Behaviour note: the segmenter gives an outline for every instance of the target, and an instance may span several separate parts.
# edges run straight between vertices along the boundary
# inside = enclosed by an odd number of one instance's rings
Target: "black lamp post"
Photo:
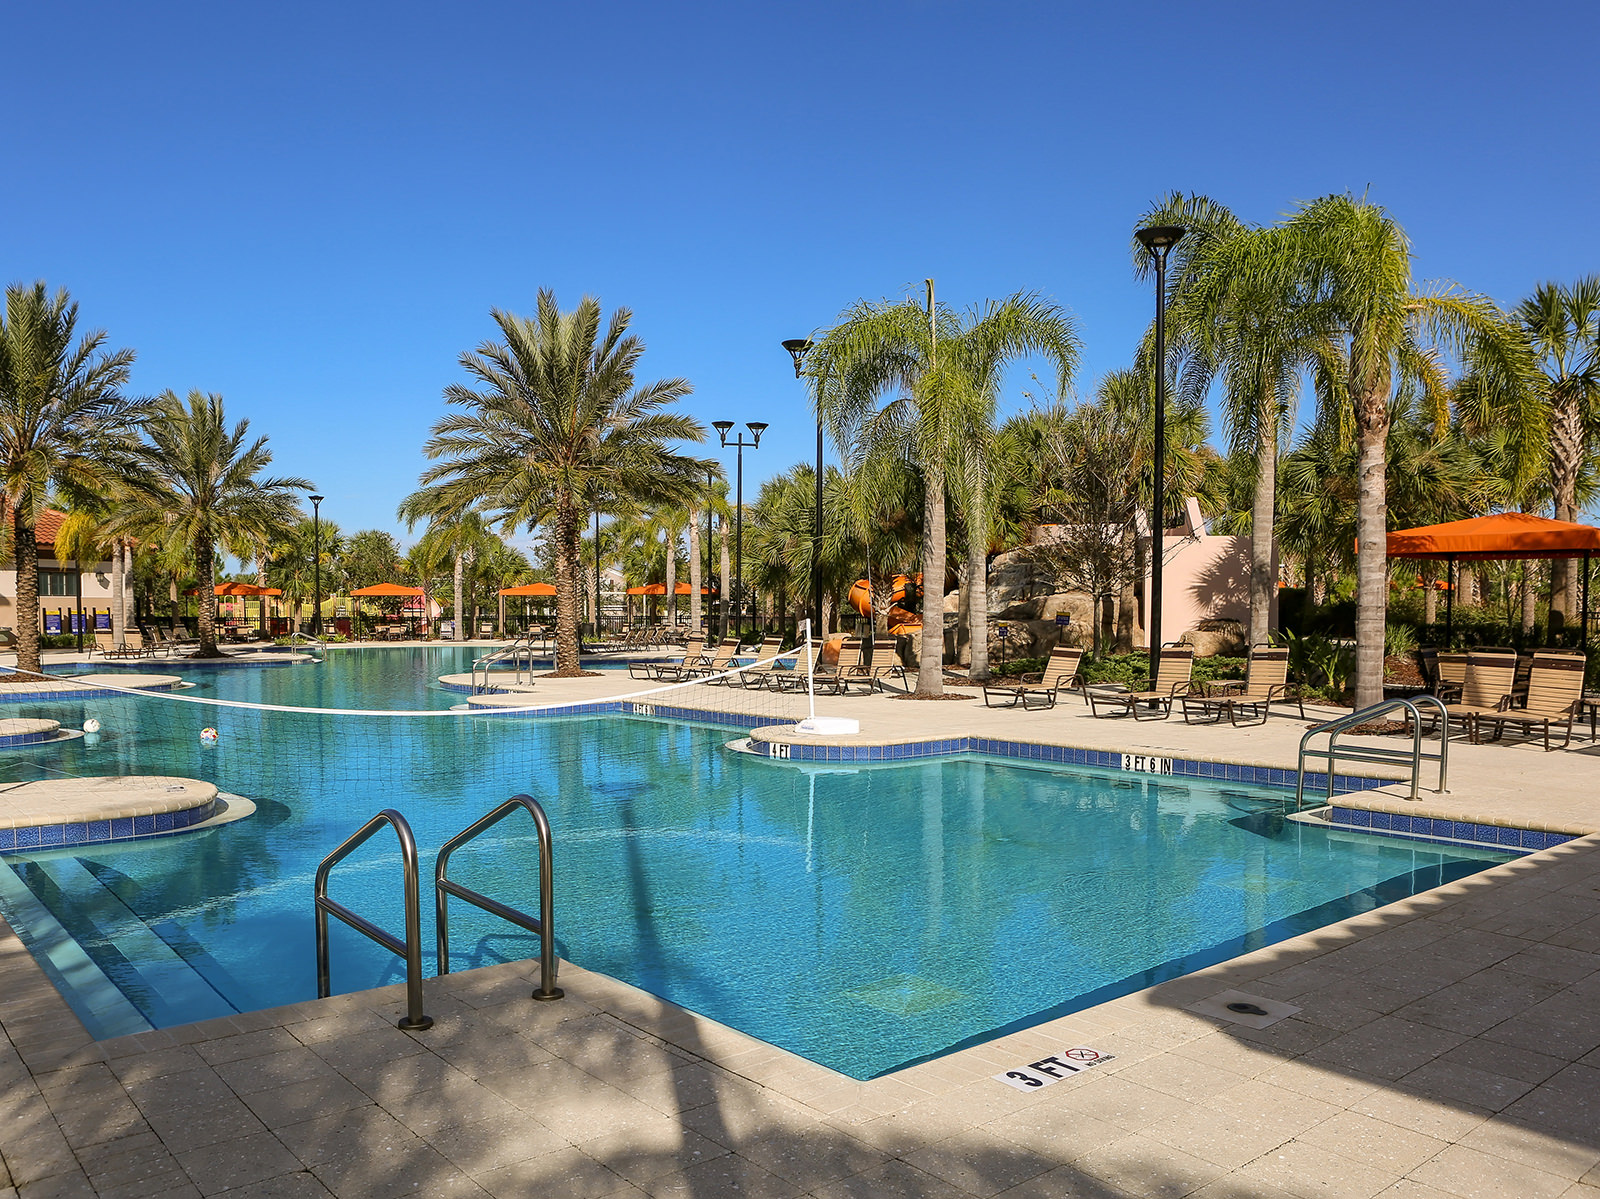
[[[320,504],[325,497],[313,494],[308,497],[313,504],[314,514],[314,608],[312,620],[312,636],[320,637],[321,626],[320,615],[321,594],[320,575]]]
[[[817,444],[812,555],[812,641],[823,635],[823,588],[821,570],[823,527],[823,482],[824,432],[821,412],[819,407],[817,429]],[[802,378],[805,355],[814,347],[809,339],[789,339],[782,342],[782,346],[792,356],[796,379]]]
[[[752,435],[753,440],[746,442],[742,433],[731,443],[726,435],[735,426],[733,421],[715,421],[712,426],[718,431],[721,445],[725,448],[731,445],[736,447],[736,487],[735,604],[735,616],[736,634],[742,634],[744,595],[742,579],[742,448],[757,448],[763,433],[768,426],[767,422],[746,422],[746,427]]]
[[[1188,231],[1182,226],[1152,226],[1137,230],[1135,236],[1146,249],[1155,255],[1157,263],[1156,292],[1155,383],[1154,414],[1154,492],[1152,508],[1150,612],[1148,630],[1150,681],[1154,685],[1160,662],[1164,541],[1165,403],[1165,278],[1168,252]]]
[[[705,541],[705,554],[706,564],[703,579],[703,592],[705,607],[705,621],[708,639],[712,629],[717,625],[710,599],[713,574],[713,551],[712,538],[713,504],[715,499],[714,486],[715,475],[713,471],[707,470],[707,495]],[[723,600],[721,583],[716,589],[719,602]]]

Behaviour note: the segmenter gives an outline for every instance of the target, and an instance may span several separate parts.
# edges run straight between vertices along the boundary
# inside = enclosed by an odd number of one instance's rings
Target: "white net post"
[[[816,714],[815,709],[814,683],[815,661],[812,636],[812,621],[808,618],[805,623],[805,633],[807,673],[808,719],[814,722]]]

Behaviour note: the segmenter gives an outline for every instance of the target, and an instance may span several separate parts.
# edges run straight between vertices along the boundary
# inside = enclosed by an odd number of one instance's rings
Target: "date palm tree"
[[[1486,403],[1514,405],[1536,377],[1532,356],[1520,328],[1490,300],[1448,283],[1420,289],[1413,282],[1409,242],[1399,224],[1380,206],[1349,196],[1333,195],[1306,204],[1285,223],[1301,265],[1306,286],[1325,313],[1338,341],[1347,373],[1330,395],[1340,412],[1340,427],[1352,434],[1357,453],[1357,536],[1356,703],[1359,708],[1382,699],[1387,597],[1387,442],[1396,387],[1412,381],[1441,429],[1450,395],[1439,352],[1452,351],[1472,361]]]
[[[491,312],[502,340],[485,342],[459,360],[477,385],[453,384],[445,389],[445,400],[458,410],[436,422],[424,452],[437,463],[422,473],[421,503],[440,516],[476,509],[504,532],[548,522],[551,527],[556,587],[556,677],[580,674],[578,628],[579,544],[589,495],[606,493],[642,503],[685,503],[693,497],[710,464],[672,451],[673,442],[703,440],[705,428],[691,416],[665,410],[691,391],[687,380],[670,379],[639,385],[634,378],[644,342],[627,332],[632,313],[623,307],[603,323],[599,300],[586,296],[573,311],[562,313],[551,290],[541,290],[531,319],[498,310]]]
[[[921,471],[924,493],[921,560],[923,616],[916,695],[929,698],[942,695],[947,486],[958,480],[975,499],[974,512],[987,512],[984,436],[992,428],[999,384],[1007,364],[1027,355],[1041,355],[1055,372],[1058,392],[1067,391],[1080,349],[1071,320],[1061,308],[1022,292],[961,314],[935,303],[932,279],[927,281],[926,302],[856,303],[819,340],[806,362],[816,408],[831,428],[833,439],[858,463],[872,456],[906,461]],[[972,538],[987,546],[988,521],[971,520]]]
[[[12,554],[17,578],[16,637],[19,669],[38,672],[40,665],[37,522],[53,489],[71,488],[90,493],[106,493],[119,476],[137,471],[136,435],[152,401],[122,394],[135,355],[132,350],[107,348],[103,330],[77,334],[78,307],[63,289],[50,296],[43,281],[30,285],[15,284],[6,288],[4,315],[0,317],[0,485],[11,519]]]
[[[261,477],[273,459],[264,435],[248,442],[249,420],[241,420],[229,428],[221,395],[192,390],[186,400],[169,391],[162,394],[146,427],[150,445],[145,457],[149,480],[146,485],[159,524],[175,539],[192,547],[199,604],[198,657],[217,657],[215,577],[217,552],[224,548],[242,558],[251,557],[261,540],[274,541],[285,537],[301,518],[294,493],[311,489],[310,481],[296,477]]]

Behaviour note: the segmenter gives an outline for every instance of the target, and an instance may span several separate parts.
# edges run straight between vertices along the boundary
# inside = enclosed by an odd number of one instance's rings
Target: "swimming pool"
[[[504,797],[525,790],[547,806],[556,838],[556,930],[564,955],[860,1079],[1193,970],[1507,859],[1284,821],[1278,796],[1201,780],[1027,767],[974,756],[865,767],[802,767],[730,752],[728,729],[633,717],[336,719],[208,707],[153,698],[25,706],[74,726],[93,714],[106,726],[101,736],[0,758],[0,777],[158,772],[197,775],[261,802],[255,817],[222,828],[141,843],[62,850],[9,860],[26,888],[0,887],[0,909],[26,929],[30,901],[51,911],[125,1003],[92,1005],[93,971],[81,971],[75,1005],[107,1034],[116,1020],[164,1025],[314,996],[310,884],[318,860],[381,806],[400,807],[412,821],[428,869],[436,846]],[[324,666],[221,673],[191,693],[335,707],[447,707],[455,697],[430,685],[474,651],[385,649],[331,654]],[[473,887],[531,909],[537,884],[524,827],[516,817],[456,855],[451,873]],[[399,928],[398,855],[381,835],[334,874],[333,898]],[[454,969],[535,955],[534,939],[464,905],[452,905]],[[393,956],[336,924],[332,960],[336,991],[383,985],[401,978]],[[220,730],[214,749],[199,744],[203,724]]]

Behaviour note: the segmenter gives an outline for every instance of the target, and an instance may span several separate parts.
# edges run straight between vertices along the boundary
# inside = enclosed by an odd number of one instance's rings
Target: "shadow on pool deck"
[[[612,980],[565,966],[566,1000],[544,1005],[529,1000],[535,963],[518,962],[427,981],[432,1030],[411,1036],[393,1028],[402,1000],[397,986],[94,1044],[8,929],[0,946],[0,1022],[10,1046],[0,1052],[0,1197],[39,1195],[301,1197],[462,1196],[915,1196],[1200,1196],[1257,1199],[1275,1196],[1597,1195],[1600,1156],[1600,837],[1588,837],[1044,1026],[861,1084]],[[1117,1055],[1116,1061],[1038,1092],[1020,1093],[987,1076],[1081,1041]],[[1233,988],[1299,1005],[1301,1013],[1259,1032],[1195,1015],[1185,1005]],[[637,868],[619,886],[646,887]]]

